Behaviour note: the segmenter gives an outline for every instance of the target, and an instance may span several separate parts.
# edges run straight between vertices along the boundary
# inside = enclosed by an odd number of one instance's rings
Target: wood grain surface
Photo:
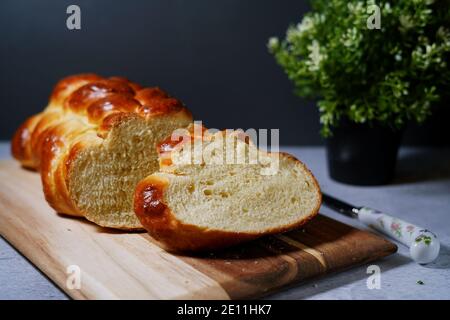
[[[42,193],[39,174],[25,170],[12,160],[0,161],[0,233],[4,237],[68,294],[75,299],[236,299],[259,297],[307,279],[378,259],[396,252],[396,245],[371,233],[356,229],[321,215],[317,217],[303,229],[276,236],[268,237],[224,251],[193,256],[171,254],[159,248],[153,239],[145,233],[129,233],[101,228],[82,219],[71,218],[55,213],[46,203]],[[69,266],[76,266],[81,272],[81,288],[72,290],[66,284],[71,275]]]

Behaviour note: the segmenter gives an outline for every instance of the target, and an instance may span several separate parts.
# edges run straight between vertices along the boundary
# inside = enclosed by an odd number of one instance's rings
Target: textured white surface
[[[380,187],[355,187],[334,182],[329,179],[326,167],[325,149],[320,147],[286,147],[282,150],[290,152],[306,163],[318,179],[323,191],[357,205],[366,205],[386,212],[405,220],[427,228],[438,234],[441,240],[441,254],[433,265],[421,266],[413,262],[409,257],[409,249],[399,244],[399,253],[375,263],[381,268],[381,288],[369,290],[366,283],[370,274],[366,273],[368,265],[359,267],[311,281],[268,297],[272,299],[450,299],[450,149],[402,149],[398,163],[397,178],[391,185]],[[67,299],[67,296],[4,240],[0,237],[0,299]],[[320,211],[335,219],[360,228],[365,228],[356,221],[333,212],[324,207]],[[0,159],[9,157],[9,143],[0,143]],[[420,279],[424,284],[416,284]]]

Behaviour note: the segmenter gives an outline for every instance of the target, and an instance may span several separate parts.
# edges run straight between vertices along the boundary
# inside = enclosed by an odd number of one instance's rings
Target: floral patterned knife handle
[[[439,254],[440,246],[439,240],[435,234],[425,229],[404,221],[370,208],[366,207],[362,207],[357,210],[357,216],[360,221],[376,230],[389,236],[409,247],[411,256],[415,261],[421,264],[429,263],[435,260]]]

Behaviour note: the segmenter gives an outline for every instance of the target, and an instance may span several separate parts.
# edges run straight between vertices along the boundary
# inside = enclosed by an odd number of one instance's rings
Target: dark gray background
[[[94,72],[106,76],[119,75],[149,86],[158,85],[183,101],[192,111],[196,119],[204,121],[207,126],[218,128],[281,128],[281,144],[320,144],[318,113],[314,102],[301,99],[293,95],[291,84],[266,48],[267,39],[273,35],[282,36],[290,23],[298,22],[308,7],[307,1],[291,0],[175,0],[121,1],[1,0],[0,5],[0,111],[0,139],[9,139],[18,125],[28,116],[39,111],[45,106],[52,87],[61,78],[67,75],[84,72]],[[408,144],[449,144],[449,134],[444,130],[449,117],[448,107],[439,111],[426,126],[408,128],[404,141]],[[79,4],[82,14],[82,31],[71,31],[66,28],[66,7],[71,4]]]

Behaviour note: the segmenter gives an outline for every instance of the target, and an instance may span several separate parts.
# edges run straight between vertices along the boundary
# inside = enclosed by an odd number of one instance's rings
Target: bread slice
[[[192,122],[192,115],[180,102],[158,88],[144,88],[123,78],[112,78],[106,79],[93,74],[83,74],[62,79],[56,86],[44,111],[28,119],[17,131],[12,142],[12,153],[23,165],[40,171],[46,199],[57,212],[84,217],[102,226],[123,229],[143,229],[133,210],[133,196],[136,185],[140,180],[158,169],[158,157],[155,144],[177,128],[185,127]]]
[[[168,139],[160,145],[160,171],[145,178],[137,185],[134,201],[134,209],[139,219],[148,232],[168,250],[183,251],[214,250],[257,238],[265,235],[283,232],[303,225],[316,215],[321,203],[321,195],[317,181],[303,163],[286,153],[268,153],[258,149],[248,138],[239,133],[220,132],[211,134],[203,129],[197,130],[191,127],[189,133],[178,140]],[[252,161],[256,154],[258,161]]]

